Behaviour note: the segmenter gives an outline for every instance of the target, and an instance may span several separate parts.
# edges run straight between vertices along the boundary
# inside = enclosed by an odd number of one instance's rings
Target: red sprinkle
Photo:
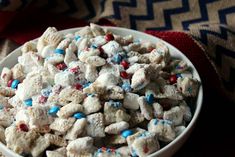
[[[40,96],[39,99],[39,103],[45,103],[47,100],[47,98],[43,96]]]
[[[125,68],[123,69],[127,69],[129,67],[129,63],[127,61],[123,60],[121,63],[121,65]]]
[[[77,73],[78,72],[78,68],[72,68],[68,70],[73,73]]]
[[[105,147],[100,148],[103,150],[101,151],[106,151],[107,148]]]
[[[7,84],[8,87],[11,87],[11,85],[13,81],[14,80],[9,80]]]
[[[143,153],[148,153],[149,149],[148,148],[146,144],[143,151],[145,152]]]
[[[75,87],[77,90],[81,90],[82,89],[82,85],[78,83],[76,85],[75,83]]]
[[[105,37],[106,41],[109,41],[114,40],[114,36],[111,34],[106,34]]]
[[[63,69],[67,68],[66,64],[64,63],[60,63],[56,65],[56,68],[60,70],[65,70]]]
[[[175,75],[171,75],[169,79],[170,84],[174,84],[177,83],[177,76]]]
[[[18,125],[20,126],[18,126],[21,131],[28,132],[29,130],[28,126],[26,124],[22,123],[20,124]]]
[[[125,79],[126,79],[130,76],[124,71],[122,71],[121,73],[120,71],[120,76]]]

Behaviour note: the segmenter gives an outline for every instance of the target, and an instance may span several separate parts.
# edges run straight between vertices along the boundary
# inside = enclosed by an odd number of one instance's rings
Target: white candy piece
[[[105,132],[109,134],[119,134],[120,132],[129,128],[129,124],[127,122],[123,121],[119,122],[111,124],[105,128]]]
[[[148,127],[148,131],[152,133],[156,133],[156,136],[157,134],[159,140],[166,142],[169,142],[174,140],[176,136],[175,131],[173,127],[173,125],[171,121],[165,120],[155,119],[153,119],[149,122]]]
[[[186,77],[184,78],[178,78],[177,81],[177,88],[181,91],[184,96],[189,97],[195,97],[197,95],[198,91],[199,84],[197,80],[190,78]]]
[[[138,100],[141,112],[141,114],[146,118],[144,119],[151,120],[153,117],[153,109],[151,105],[147,104],[147,103],[144,96],[143,96],[138,99]]]
[[[68,130],[67,135],[66,133],[65,139],[72,140],[78,139],[77,138],[78,136],[82,134],[85,129],[87,122],[88,121],[84,118],[80,119],[77,119],[76,121],[70,130]]]
[[[78,155],[76,156],[81,155],[85,153],[92,153],[93,151],[93,142],[94,142],[93,138],[86,136],[88,137],[85,137],[79,138],[70,142],[66,148],[67,150],[67,155],[70,156],[70,154],[76,155]]]
[[[138,104],[139,95],[137,94],[131,93],[127,93],[126,92],[125,97],[123,101],[123,106],[127,109],[134,110],[138,110],[139,108],[139,102]]]
[[[74,103],[75,102],[72,102],[66,105],[61,108],[60,109],[57,113],[57,116],[61,118],[67,118],[71,117],[74,113],[79,112],[83,112],[83,110],[84,110],[82,105]]]
[[[103,51],[104,49],[104,53],[105,53],[110,57],[111,57],[117,53],[121,51],[122,51],[122,47],[117,42],[113,40],[114,41],[110,41],[106,44],[102,46]]]
[[[61,72],[56,74],[55,77],[55,83],[56,85],[69,86],[74,84],[75,77],[74,74],[64,71],[66,72]]]
[[[102,113],[96,113],[94,114],[88,115],[87,118],[87,122],[88,120],[86,131],[87,131],[87,135],[93,137],[105,137],[104,126],[104,118]]]
[[[42,80],[42,76],[38,75],[34,75],[36,76],[29,77],[31,78],[27,77],[26,78],[22,83],[18,85],[18,89],[16,91],[16,95],[23,101],[30,98],[34,95],[39,94],[42,89],[43,84]]]
[[[142,68],[138,70],[133,74],[131,82],[132,82],[131,85],[131,87],[135,90],[139,90],[145,87],[150,81],[150,79],[148,75],[147,76],[147,72],[145,68]]]
[[[55,118],[54,122],[50,124],[50,129],[51,129],[58,132],[62,134],[65,134],[66,132],[67,131],[72,127],[75,121],[75,118],[61,119],[63,118]]]
[[[101,108],[102,107],[100,101],[98,97],[94,95],[94,96],[93,95],[86,97],[84,100],[82,106],[83,104],[84,109],[84,113],[88,115],[89,114],[93,113],[98,112]]]
[[[172,121],[174,125],[177,125],[175,126],[182,124],[183,120],[183,111],[180,107],[176,106],[174,107],[173,107],[169,110],[164,112],[163,119],[166,120]]]

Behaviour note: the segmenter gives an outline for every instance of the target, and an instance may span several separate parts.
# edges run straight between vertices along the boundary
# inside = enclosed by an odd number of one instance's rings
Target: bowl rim
[[[106,26],[102,26],[102,28],[110,29],[112,31],[119,31],[128,32],[128,33],[133,35],[135,34],[139,36],[143,35],[146,38],[150,38],[151,40],[160,41],[167,45],[167,46],[175,51],[181,56],[183,60],[186,60],[189,64],[190,62],[190,66],[193,70],[197,78],[200,83],[200,87],[199,88],[198,93],[195,104],[196,106],[193,116],[191,120],[184,131],[172,141],[165,146],[159,150],[149,155],[149,157],[152,157],[157,156],[168,150],[170,150],[176,144],[185,137],[190,134],[199,116],[202,107],[203,101],[203,86],[201,82],[201,78],[197,70],[194,65],[190,60],[189,58],[185,56],[186,55],[174,46],[167,42],[159,38],[140,31],[130,29],[121,27]],[[14,50],[0,61],[0,66],[4,67],[5,62],[11,58],[15,56],[17,56],[21,55],[20,50],[22,48],[22,44],[21,46]],[[8,148],[7,147],[7,146],[1,142],[0,143],[0,151],[3,151],[10,155],[14,156],[15,157],[22,157]],[[79,30],[83,28],[84,27],[75,27],[77,28],[72,28],[61,30],[58,31],[63,34],[67,33],[71,33]],[[35,39],[29,41],[31,41],[35,42],[39,39],[37,38]],[[183,143],[185,142],[184,140]]]

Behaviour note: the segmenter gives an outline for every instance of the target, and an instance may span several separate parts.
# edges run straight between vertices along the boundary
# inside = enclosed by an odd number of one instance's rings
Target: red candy
[[[148,153],[149,150],[147,146],[145,146],[143,150],[145,152],[143,153]]]
[[[169,79],[170,84],[174,84],[177,83],[177,76],[175,75],[171,75]]]
[[[106,41],[109,41],[114,40],[114,36],[111,34],[106,34],[105,37]]]
[[[72,68],[68,70],[73,73],[77,73],[78,72],[78,68]]]
[[[47,100],[47,98],[43,96],[40,96],[39,99],[39,103],[45,103]]]
[[[21,131],[28,132],[29,130],[28,126],[26,124],[22,123],[20,124],[18,125],[20,126],[18,126]]]
[[[64,63],[60,63],[56,65],[56,68],[60,70],[65,70],[63,69],[67,68],[66,64]]]
[[[8,87],[11,87],[11,85],[13,81],[14,80],[9,80],[7,84]]]
[[[129,77],[127,73],[124,71],[123,70],[120,74],[121,77],[125,79],[127,79]]]
[[[121,63],[121,65],[125,68],[123,69],[127,69],[129,67],[129,63],[127,61],[123,60]]]
[[[81,84],[77,83],[76,85],[75,83],[75,87],[77,90],[81,90],[82,86]]]

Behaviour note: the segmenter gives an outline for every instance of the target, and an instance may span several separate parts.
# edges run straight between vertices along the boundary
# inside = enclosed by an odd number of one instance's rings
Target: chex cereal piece
[[[118,134],[122,131],[126,129],[128,129],[129,125],[127,122],[123,121],[119,122],[111,124],[110,125],[105,127],[105,132],[109,134]]]
[[[137,110],[139,109],[139,105],[138,101],[139,95],[137,94],[131,93],[127,93],[126,92],[125,97],[123,101],[123,107],[127,108],[125,109]]]
[[[131,118],[130,115],[123,110],[120,109],[116,111],[118,112],[115,113],[115,116],[116,122],[124,121],[128,122],[130,119]]]
[[[186,122],[189,122],[192,118],[192,113],[190,108],[185,101],[184,101],[180,103],[179,106],[182,110],[183,112],[183,117]]]
[[[67,141],[63,138],[58,135],[47,133],[44,135],[45,139],[47,139],[50,143],[51,145],[60,146],[60,147],[67,146]]]
[[[82,105],[72,102],[68,104],[60,108],[61,109],[57,112],[57,116],[61,118],[68,118],[74,114],[74,113],[79,112],[83,112],[83,110],[84,110]]]
[[[106,54],[110,57],[114,55],[120,51],[122,51],[122,47],[117,42],[112,40],[113,41],[110,41],[106,44],[102,46],[102,48]]]
[[[173,123],[171,121],[158,119],[153,119],[149,122],[148,127],[148,131],[152,133],[156,133],[156,136],[157,134],[159,140],[166,142],[169,142],[175,139],[176,136],[175,133],[173,126]]]
[[[106,136],[105,143],[107,143],[107,145],[115,145],[126,144],[126,139],[120,134],[115,134],[108,136],[107,134]]]
[[[123,156],[127,157],[131,157],[131,154],[128,146],[123,146],[115,150],[118,152]]]
[[[77,139],[70,142],[66,148],[67,150],[67,156],[75,155],[79,156],[80,155],[88,155],[89,153],[93,153],[94,149],[93,147],[93,143],[94,141],[92,137],[86,136],[88,137],[84,137],[78,138]]]
[[[92,114],[88,116],[87,117],[87,128],[86,126],[87,135],[93,137],[103,137],[105,136],[104,127],[104,117],[102,113],[94,113],[96,114]]]
[[[184,78],[178,78],[177,83],[177,88],[181,91],[184,96],[190,97],[194,97],[196,96],[198,91],[199,83],[197,80],[190,78],[186,77]]]
[[[174,107],[173,107],[169,110],[164,112],[163,119],[167,120],[172,121],[174,125],[178,125],[182,124],[183,120],[183,115],[184,117],[183,111],[180,107],[176,106]]]
[[[12,72],[9,68],[5,67],[2,69],[1,75],[1,79],[6,85],[8,82],[8,80],[9,82],[12,77]]]
[[[154,111],[154,116],[159,118],[163,117],[163,112],[164,114],[163,109],[163,107],[158,103],[157,102],[152,104]]]
[[[130,114],[131,119],[130,119],[129,123],[131,127],[135,126],[144,121],[145,119],[146,118],[142,115],[144,114],[142,114],[138,111],[132,111]]]
[[[33,146],[32,147],[31,153],[33,157],[38,157],[41,153],[45,151],[48,146],[49,148],[50,143],[44,136],[40,136],[40,137],[35,140],[37,141],[35,141]]]
[[[84,113],[87,114],[89,114],[97,112],[101,109],[102,105],[101,107],[101,103],[99,99],[96,95],[88,95],[84,100],[82,106],[83,104],[84,109]]]
[[[6,128],[5,132],[7,147],[11,149],[15,152],[20,154],[23,153],[30,153],[32,146],[32,145],[37,138],[38,138],[38,134],[33,130],[25,131],[19,130],[16,126],[12,125],[10,127]]]
[[[182,94],[178,91],[176,87],[171,85],[166,85],[161,88],[162,93],[159,93],[157,96],[157,98],[166,98],[174,100],[183,100],[183,98]]]
[[[64,86],[69,86],[74,84],[75,77],[74,74],[64,71],[66,72],[61,72],[56,74],[55,77],[55,84],[58,84]]]
[[[90,26],[92,33],[93,31],[94,36],[105,35],[105,30],[104,32],[103,28],[98,25],[91,23]]]
[[[5,137],[5,130],[1,125],[0,127],[0,142],[4,143],[5,144],[6,144]]]
[[[83,101],[85,97],[85,95],[80,91],[70,87],[67,87],[65,88],[61,91],[59,95],[61,100],[62,99],[63,99],[67,101],[71,101],[75,103],[79,103]]]
[[[76,121],[70,130],[68,130],[67,135],[66,133],[65,139],[72,140],[74,140],[85,131],[85,128],[87,124],[87,120],[84,118],[80,118],[82,119],[77,119]]]
[[[153,107],[151,105],[147,104],[146,99],[145,101],[145,96],[144,98],[143,96],[138,99],[138,100],[141,112],[141,114],[146,118],[144,119],[151,120],[153,117]]]
[[[145,156],[149,155],[154,152],[160,149],[160,146],[157,139],[156,135],[151,133],[146,132],[142,134],[141,133],[140,137],[136,138],[130,147],[131,147],[132,151],[132,155]]]
[[[36,52],[37,51],[36,48],[36,44],[34,42],[30,41],[28,42],[27,42],[22,46],[21,51],[23,53],[32,52]]]
[[[65,134],[66,132],[67,131],[72,127],[75,121],[75,118],[61,119],[63,118],[55,118],[54,122],[50,124],[50,129],[51,129],[55,131],[57,131],[62,134]]]
[[[124,92],[122,88],[118,86],[108,86],[105,90],[103,95],[102,96],[104,99],[109,100],[111,99],[116,100],[120,100],[124,98]]]
[[[13,123],[14,119],[13,115],[11,114],[9,110],[4,111],[2,108],[0,111],[0,126],[6,127],[5,128],[9,126]]]
[[[147,76],[147,72],[145,68],[142,68],[138,70],[133,74],[131,82],[132,82],[131,85],[131,87],[135,90],[139,90],[145,87],[150,81],[150,79],[148,75]]]

